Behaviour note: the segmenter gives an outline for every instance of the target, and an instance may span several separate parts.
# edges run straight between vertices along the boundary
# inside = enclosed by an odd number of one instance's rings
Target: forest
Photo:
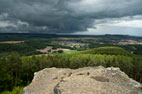
[[[31,56],[20,56],[20,54],[16,52],[11,52],[8,56],[0,58],[0,76],[1,74],[0,83],[1,83],[0,88],[0,94],[11,94],[12,91],[12,94],[23,94],[21,93],[13,93],[16,92],[21,92],[23,87],[29,84],[33,78],[35,72],[36,72],[45,68],[57,67],[58,68],[67,68],[76,69],[78,68],[91,66],[92,67],[97,66],[112,67],[110,66],[117,67],[118,67],[123,71],[130,77],[140,82],[142,82],[142,56],[140,55],[136,55],[125,50],[121,48],[117,47],[99,47],[101,48],[97,48],[84,51],[78,52],[71,54],[46,55],[36,56],[35,55]]]
[[[39,49],[42,49],[46,47],[47,45],[50,46],[51,46],[55,49],[60,48],[64,48],[71,49],[71,47],[59,45],[54,44],[47,40],[44,41],[40,40],[29,40],[31,41],[26,41],[23,43],[15,43],[11,44],[5,43],[0,43],[0,57],[7,56],[9,53],[14,51],[19,53],[20,55],[25,56],[35,55],[42,54],[42,53],[35,50]]]
[[[118,35],[106,35],[90,36],[84,35],[86,36],[74,35],[66,35],[46,34],[1,34],[0,37],[0,94],[22,94],[23,87],[24,87],[30,84],[33,78],[35,72],[37,72],[45,68],[57,67],[58,68],[68,68],[75,69],[83,67],[92,67],[97,66],[112,67],[110,66],[118,67],[123,71],[130,77],[137,81],[142,83],[142,45],[136,43],[141,43],[142,39],[141,37],[128,36]],[[62,48],[69,49],[69,52],[45,54],[42,53],[37,51],[37,49],[43,49],[48,46],[50,46],[54,49]],[[17,43],[6,43],[6,41],[23,41],[25,42]],[[122,40],[127,41],[125,45],[121,44],[119,44]],[[132,41],[136,42],[135,44],[126,44],[130,41]],[[74,44],[82,44],[86,46],[77,46]],[[64,43],[70,44],[71,46],[64,45],[61,44]],[[73,45],[75,46],[71,47]]]

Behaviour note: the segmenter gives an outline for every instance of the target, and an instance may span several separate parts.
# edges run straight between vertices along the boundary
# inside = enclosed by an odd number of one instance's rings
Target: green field
[[[54,55],[63,54],[72,54],[78,52],[77,50],[72,50],[68,51],[64,51],[63,53],[57,53],[59,52],[53,53]]]
[[[65,51],[62,53],[67,54],[71,54],[77,52],[77,50],[72,50],[70,51]]]

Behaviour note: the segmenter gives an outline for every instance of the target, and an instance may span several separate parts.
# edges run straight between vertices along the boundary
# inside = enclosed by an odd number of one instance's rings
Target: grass
[[[16,87],[11,91],[5,91],[1,93],[0,94],[23,94],[23,87]]]

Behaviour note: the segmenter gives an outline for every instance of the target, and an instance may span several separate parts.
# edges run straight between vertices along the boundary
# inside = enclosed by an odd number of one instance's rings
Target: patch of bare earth
[[[20,43],[24,43],[24,41],[2,41],[4,42],[0,42],[0,43],[13,44]]]

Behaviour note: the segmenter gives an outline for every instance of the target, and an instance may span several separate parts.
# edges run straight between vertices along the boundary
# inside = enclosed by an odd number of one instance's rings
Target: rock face
[[[68,69],[49,68],[43,70],[36,73],[32,82],[30,85],[24,88],[23,94],[142,94],[142,85],[139,83],[131,79],[123,72],[121,72],[119,68],[115,68],[111,67],[112,68],[96,67],[91,68],[89,67],[85,67],[87,68],[82,68],[74,70]]]

